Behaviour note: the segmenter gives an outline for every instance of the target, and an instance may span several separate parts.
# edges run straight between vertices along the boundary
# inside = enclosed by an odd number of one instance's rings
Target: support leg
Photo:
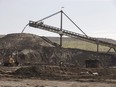
[[[62,36],[64,35],[60,34],[60,47],[62,47]]]
[[[111,46],[110,49],[106,52],[109,53],[112,48]]]
[[[99,52],[99,44],[97,44],[97,52]]]
[[[116,49],[114,48],[113,48],[115,52],[116,52]]]

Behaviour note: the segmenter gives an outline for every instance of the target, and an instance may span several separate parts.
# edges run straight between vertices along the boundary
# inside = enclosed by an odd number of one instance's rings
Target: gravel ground
[[[54,81],[46,80],[32,79],[23,79],[11,78],[7,78],[3,77],[5,78],[0,78],[0,87],[116,87],[116,83],[108,83],[94,82],[84,82],[70,81]]]

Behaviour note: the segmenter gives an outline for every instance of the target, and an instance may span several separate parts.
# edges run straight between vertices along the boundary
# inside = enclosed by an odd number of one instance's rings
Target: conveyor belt
[[[105,46],[113,48],[116,48],[116,44],[111,43],[99,40],[95,38],[87,36],[81,34],[66,30],[62,29],[62,32],[60,28],[55,27],[44,24],[42,23],[44,22],[41,22],[37,23],[39,22],[30,21],[29,24],[30,27],[38,28],[44,30],[56,33],[60,34],[74,38],[78,39],[92,43]]]

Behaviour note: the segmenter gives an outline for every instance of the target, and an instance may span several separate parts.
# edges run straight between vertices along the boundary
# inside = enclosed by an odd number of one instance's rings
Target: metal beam
[[[53,16],[60,13],[62,11],[59,11],[55,13],[44,18],[40,20],[39,20],[35,22],[40,22]]]
[[[61,9],[61,16],[60,27],[60,31],[62,31],[62,26],[63,18],[63,14],[62,16],[63,11]],[[58,34],[60,35],[60,47],[62,47],[62,38],[63,34],[62,33]]]
[[[99,44],[97,44],[97,52],[99,52]]]
[[[75,23],[75,21],[74,23],[72,19],[63,12],[64,15],[76,26],[87,38],[87,34]]]
[[[116,52],[116,49],[114,48],[113,48],[115,52]]]
[[[111,46],[107,52],[108,54],[112,48]]]
[[[99,45],[101,45],[109,47],[114,47],[115,49],[116,45],[116,44],[111,43],[99,40],[95,38],[89,37],[90,36],[87,37],[84,35],[70,31],[62,29],[62,32],[60,28],[55,27],[44,24],[31,21],[30,20],[29,26],[42,29],[45,30],[59,34],[63,34],[63,35],[67,36],[78,39],[92,43],[97,44],[96,40],[97,41],[99,42]]]

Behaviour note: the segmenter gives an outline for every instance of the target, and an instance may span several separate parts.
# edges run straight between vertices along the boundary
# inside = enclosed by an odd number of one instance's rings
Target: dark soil
[[[110,79],[116,79],[116,70],[114,66],[116,66],[116,55],[114,54],[99,53],[95,52],[82,50],[78,49],[64,48],[55,47],[52,42],[44,38],[44,39],[38,36],[30,34],[18,33],[20,34],[10,34],[5,36],[0,39],[0,65],[1,63],[0,72],[1,76],[8,76],[20,78],[38,78],[42,79],[59,80],[71,80],[80,81],[80,79],[88,79],[92,81],[100,81]],[[18,63],[13,66],[7,66],[5,67],[2,65],[7,64],[8,64],[9,55],[13,56],[15,61]],[[95,61],[94,62],[94,63],[91,62]]]

